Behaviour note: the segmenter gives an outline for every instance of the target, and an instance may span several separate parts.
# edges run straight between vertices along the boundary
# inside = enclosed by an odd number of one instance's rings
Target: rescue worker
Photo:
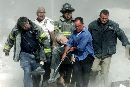
[[[109,11],[105,9],[103,9],[100,13],[99,18],[96,20],[95,20],[89,24],[89,31],[91,32],[93,40],[93,45],[96,59],[95,57],[95,59],[93,63],[92,69],[93,71],[93,76],[95,76],[91,78],[95,78],[96,77],[96,73],[100,71],[99,75],[102,75],[100,76],[101,78],[98,83],[101,82],[101,85],[95,85],[98,87],[108,87],[108,77],[109,69],[111,61],[112,55],[116,53],[116,50],[117,38],[121,41],[123,46],[127,46],[129,43],[128,39],[125,34],[123,30],[120,29],[118,24],[113,21],[109,19]]]
[[[91,70],[92,63],[94,58],[94,52],[92,44],[92,37],[90,33],[86,27],[84,25],[83,18],[81,17],[77,17],[74,22],[75,24],[75,29],[73,33],[70,37],[66,44],[62,57],[61,61],[62,60],[63,61],[68,57],[66,57],[68,53],[68,52],[72,52],[74,54],[73,61],[74,62],[73,67],[74,72],[76,80],[76,87],[88,87],[89,78]]]
[[[61,18],[57,21],[55,21],[55,26],[57,26],[59,30],[59,32],[60,32],[65,36],[68,38],[69,38],[69,37],[73,31],[74,25],[72,16],[72,12],[76,11],[75,10],[74,7],[73,9],[69,3],[65,3],[60,11],[62,14],[63,15],[59,17]]]
[[[44,64],[43,67],[45,71],[45,75],[44,73],[43,78],[42,87],[48,87],[48,80],[50,77],[51,70],[50,67],[51,64],[52,50],[53,39],[54,35],[53,37],[54,33],[54,25],[53,20],[52,20],[49,18],[45,16],[45,12],[46,14],[45,9],[44,7],[39,7],[37,10],[37,19],[34,20],[34,24],[35,23],[41,27],[42,27],[43,30],[46,34],[48,38],[48,39],[44,41],[44,49],[47,60]]]
[[[13,60],[17,62],[20,60],[20,65],[24,71],[24,87],[39,87],[39,81],[36,79],[39,79],[39,75],[31,75],[31,72],[35,70],[36,70],[39,65],[39,63],[37,63],[37,59],[38,61],[40,60],[44,61],[47,60],[43,58],[45,58],[45,55],[43,51],[43,44],[46,39],[47,39],[47,35],[46,34],[42,29],[42,28],[38,26],[26,17],[20,17],[17,22],[17,23],[9,35],[4,47],[3,52],[5,52],[5,55],[8,56],[11,48],[14,46],[14,55]]]
[[[55,26],[55,35],[60,34],[62,34],[68,38],[69,38],[69,37],[71,34],[74,28],[74,25],[72,16],[72,12],[76,11],[75,10],[69,3],[65,3],[60,11],[62,13],[62,17],[61,15],[60,18],[57,22],[56,20],[54,24]],[[60,67],[59,71],[60,77],[63,77],[65,81],[65,83],[69,83],[70,76],[72,69],[72,65],[69,60],[67,60],[63,62]],[[53,51],[53,58],[51,59],[55,59],[59,58],[60,60],[61,56],[61,55],[63,51],[64,50],[60,51],[59,50],[62,45],[62,44],[57,43],[57,45],[56,43]]]

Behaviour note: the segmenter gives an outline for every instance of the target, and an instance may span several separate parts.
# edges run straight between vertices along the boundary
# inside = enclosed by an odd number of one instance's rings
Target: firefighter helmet
[[[66,3],[64,4],[63,5],[63,6],[61,10],[60,11],[61,13],[70,12],[72,12],[76,10],[70,6],[72,5],[68,4],[70,3]]]

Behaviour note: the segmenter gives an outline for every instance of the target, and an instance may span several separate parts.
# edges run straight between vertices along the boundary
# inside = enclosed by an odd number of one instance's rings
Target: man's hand
[[[69,51],[73,51],[76,50],[76,47],[71,47],[69,50]]]
[[[9,56],[9,51],[5,49],[3,49],[3,51],[5,54],[5,56]]]

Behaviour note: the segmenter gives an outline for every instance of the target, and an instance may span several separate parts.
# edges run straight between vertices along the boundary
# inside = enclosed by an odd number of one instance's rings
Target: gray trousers
[[[94,82],[95,83],[96,87],[103,87],[108,87],[108,75],[111,61],[111,57],[108,57],[104,59],[96,58],[95,59],[93,63],[91,76],[90,80],[90,84],[91,86],[90,87],[95,87],[95,86],[92,86],[93,84]],[[93,82],[92,84],[91,82]]]

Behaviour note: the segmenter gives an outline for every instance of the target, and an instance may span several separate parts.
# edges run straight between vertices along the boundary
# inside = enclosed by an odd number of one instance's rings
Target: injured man
[[[55,39],[58,45],[54,47],[52,54],[51,67],[52,69],[51,76],[48,82],[51,83],[56,82],[57,86],[60,87],[67,87],[68,84],[72,83],[73,79],[72,81],[73,76],[72,78],[73,71],[72,66],[72,60],[73,60],[71,52],[68,52],[68,54],[66,58],[64,59],[66,60],[61,60],[61,57],[64,51],[64,47],[66,44],[68,40],[63,34],[60,34],[56,35]]]

